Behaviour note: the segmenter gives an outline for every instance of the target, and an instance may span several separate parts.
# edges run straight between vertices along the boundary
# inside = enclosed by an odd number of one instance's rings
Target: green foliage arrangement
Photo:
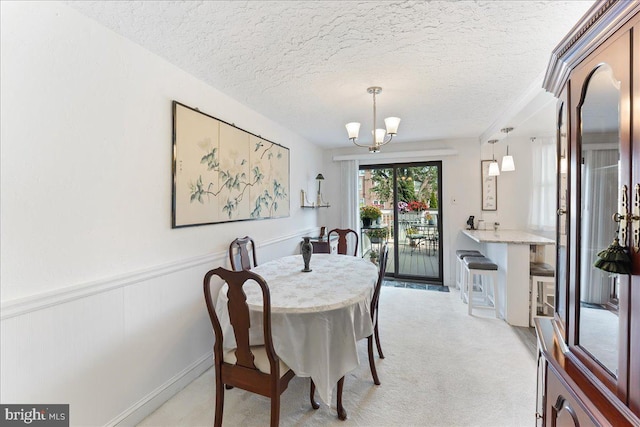
[[[415,235],[419,233],[418,232],[417,228],[411,227],[410,227],[406,229],[406,235],[409,236]]]
[[[366,205],[368,206],[362,206],[360,209],[360,217],[363,219],[368,219],[375,220],[381,217],[382,216],[382,212],[381,211],[378,207],[370,205]]]
[[[430,209],[437,209],[438,207],[438,201],[437,194],[435,191],[431,193],[429,200],[429,205]]]
[[[431,194],[438,191],[437,166],[417,166],[400,169],[397,181],[397,201],[410,202],[416,200],[430,200]],[[371,192],[377,194],[379,199],[387,203],[393,201],[393,169],[373,169],[371,173],[371,180],[373,184]],[[430,203],[430,208],[433,209],[438,206]]]
[[[383,239],[387,237],[387,228],[369,228],[371,229],[366,229],[365,232],[371,239],[377,238],[378,239]]]

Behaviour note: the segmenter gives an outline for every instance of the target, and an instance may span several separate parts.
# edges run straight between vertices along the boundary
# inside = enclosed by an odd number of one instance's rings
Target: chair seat
[[[462,259],[467,256],[482,256],[482,253],[476,250],[456,250],[456,256],[460,259]]]
[[[497,270],[498,266],[489,259],[485,257],[465,257],[464,260],[465,265],[470,269],[477,270]]]
[[[464,263],[464,269],[461,286],[461,299],[468,303],[468,314],[471,315],[474,307],[479,308],[479,307],[492,308],[495,312],[496,319],[500,317],[499,304],[499,292],[497,284],[497,274],[498,266],[489,259],[483,256],[466,257],[462,260]],[[474,295],[479,293],[483,301],[479,303],[474,302]],[[475,288],[476,283],[480,285],[477,293]],[[479,282],[474,281],[477,278]],[[488,278],[489,282],[485,282]]]
[[[462,280],[463,272],[463,258],[471,256],[479,256],[477,257],[483,256],[482,253],[476,250],[464,249],[456,250],[456,256],[457,260],[456,269],[456,287],[460,288]],[[461,298],[463,298],[463,294],[461,292]]]
[[[270,374],[270,364],[267,355],[266,351],[265,346],[262,345],[258,346],[251,346],[251,351],[254,356],[254,363],[257,369],[263,373]],[[235,350],[231,350],[224,355],[223,360],[225,363],[232,364],[236,364],[237,358],[236,360]],[[279,361],[280,377],[283,377],[290,369],[280,358]]]
[[[530,263],[530,274],[531,276],[554,277],[555,271],[553,267],[548,264],[544,263]]]

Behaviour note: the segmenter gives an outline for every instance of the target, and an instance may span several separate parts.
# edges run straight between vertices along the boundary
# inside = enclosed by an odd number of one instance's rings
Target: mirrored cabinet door
[[[618,300],[620,281],[628,278],[594,267],[599,253],[607,248],[617,236],[617,224],[611,217],[619,208],[619,190],[622,186],[620,172],[620,82],[609,65],[601,64],[592,74],[586,83],[584,101],[580,109],[581,134],[580,141],[581,222],[579,255],[580,259],[579,279],[580,283],[579,296],[580,296],[578,333],[580,346],[598,361],[613,377],[618,375],[619,318],[618,313]]]
[[[558,105],[558,127],[557,132],[558,146],[557,155],[558,159],[557,200],[557,233],[556,240],[557,244],[556,261],[556,311],[561,322],[566,330],[567,312],[567,294],[568,288],[567,284],[568,278],[567,274],[568,250],[567,242],[568,222],[568,166],[569,152],[568,135],[567,131],[568,127],[568,117],[566,105],[566,89],[561,96]]]
[[[625,396],[628,386],[626,380],[617,381],[627,375],[627,354],[628,311],[620,310],[621,302],[628,298],[630,276],[604,270],[593,265],[599,260],[599,254],[608,249],[618,239],[621,246],[627,246],[627,238],[613,214],[622,212],[625,186],[629,183],[630,111],[629,103],[630,69],[630,56],[621,54],[630,50],[630,39],[628,35],[618,39],[601,52],[597,61],[591,61],[585,64],[572,81],[572,97],[578,101],[575,115],[575,155],[571,158],[576,163],[569,173],[572,185],[571,205],[577,219],[571,226],[570,234],[575,234],[572,267],[571,277],[575,277],[575,286],[570,295],[573,300],[575,326],[571,327],[570,343],[581,358],[611,390]]]

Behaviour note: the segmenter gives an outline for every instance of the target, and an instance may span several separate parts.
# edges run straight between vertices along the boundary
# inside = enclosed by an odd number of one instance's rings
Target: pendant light
[[[507,142],[507,151],[505,156],[503,157],[502,162],[502,166],[501,168],[502,172],[513,171],[515,170],[515,166],[513,158],[510,154],[509,156],[509,150],[508,141]],[[504,140],[508,140],[508,134],[508,133],[514,129],[513,127],[509,127],[501,129],[501,131],[507,134],[507,135]]]
[[[489,140],[488,143],[492,145],[492,160],[490,164],[489,165],[488,176],[496,176],[500,175],[500,169],[498,163],[495,159],[494,150],[493,146],[499,140],[495,139],[493,140]]]

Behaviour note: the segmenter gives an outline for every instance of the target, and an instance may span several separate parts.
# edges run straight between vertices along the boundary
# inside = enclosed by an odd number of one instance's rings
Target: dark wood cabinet
[[[548,376],[547,388],[549,395],[554,397],[546,402],[546,412],[549,416],[549,423],[546,425],[561,427],[580,427],[597,426],[598,422],[592,419],[588,412],[587,408],[581,404],[579,400],[571,393],[571,387],[567,387],[567,385],[562,383],[562,376],[555,374]]]
[[[558,97],[557,117],[558,191],[556,306],[554,318],[535,320],[539,349],[538,390],[538,426],[640,426],[640,1],[599,0],[555,49],[544,82],[544,87]],[[600,252],[613,243],[615,237],[631,259],[631,274],[619,274],[604,271],[594,266]]]
[[[325,238],[314,237],[309,239],[312,244],[313,248],[313,253],[337,253],[337,247],[338,237],[333,237],[330,243],[325,236]]]

